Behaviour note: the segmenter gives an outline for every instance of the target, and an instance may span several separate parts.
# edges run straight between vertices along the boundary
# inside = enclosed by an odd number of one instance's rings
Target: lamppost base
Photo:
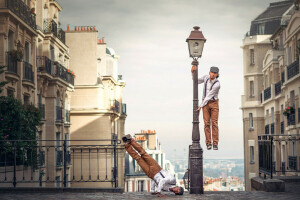
[[[200,145],[199,143],[194,143],[194,144],[189,146],[189,165],[190,171],[189,169],[190,185],[189,189],[190,194],[203,194],[203,150]]]

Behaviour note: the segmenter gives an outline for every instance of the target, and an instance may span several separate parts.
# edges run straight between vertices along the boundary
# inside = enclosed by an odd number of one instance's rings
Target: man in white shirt
[[[207,150],[211,150],[212,146],[211,137],[211,126],[212,128],[213,150],[218,150],[219,135],[218,124],[219,106],[219,102],[218,95],[220,87],[220,83],[217,79],[219,76],[219,71],[218,67],[213,67],[210,68],[210,70],[209,75],[206,75],[198,79],[198,84],[204,83],[203,91],[203,95],[202,102],[197,110],[200,113],[201,108],[203,108],[204,130],[205,131]],[[192,74],[196,69],[197,71],[197,66],[193,66],[191,72],[192,70]]]
[[[183,195],[184,189],[181,187],[176,186],[176,179],[170,174],[166,171],[162,169],[156,161],[150,156],[149,156],[143,148],[142,148],[129,134],[123,137],[122,138],[122,139],[125,144],[125,148],[126,150],[132,158],[136,160],[139,165],[148,177],[152,179],[151,188],[151,192],[152,194],[156,194],[160,197],[164,197],[166,195],[161,194],[161,191],[168,191],[173,192],[177,195]],[[156,191],[155,189],[156,186]]]

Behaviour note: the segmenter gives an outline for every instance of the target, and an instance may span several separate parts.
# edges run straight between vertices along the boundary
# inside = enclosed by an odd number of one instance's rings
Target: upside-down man
[[[148,155],[144,149],[128,134],[122,138],[123,142],[124,142],[126,151],[127,151],[132,158],[136,160],[139,165],[148,177],[152,179],[151,190],[151,194],[156,194],[160,197],[164,197],[166,195],[161,194],[161,191],[168,191],[173,192],[177,195],[182,195],[184,191],[182,187],[176,186],[176,179],[170,174],[166,171],[162,169],[159,165],[152,157]],[[156,187],[156,192],[155,190]]]

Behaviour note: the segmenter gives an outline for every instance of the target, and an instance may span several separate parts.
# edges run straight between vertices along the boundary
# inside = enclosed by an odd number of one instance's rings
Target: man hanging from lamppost
[[[219,102],[218,95],[220,87],[220,83],[217,79],[219,76],[219,71],[218,67],[213,67],[210,68],[210,70],[209,75],[205,75],[198,79],[198,84],[204,83],[203,92],[202,102],[197,110],[199,114],[201,109],[202,108],[204,123],[204,130],[205,132],[207,149],[210,150],[212,149],[212,141],[210,140],[213,140],[213,148],[214,150],[218,150],[219,135],[218,124],[219,106]],[[191,68],[192,74],[196,69],[197,71],[197,66],[192,66],[192,70]],[[212,135],[211,132],[211,128],[212,130]]]
[[[177,195],[183,195],[184,191],[183,187],[176,186],[176,179],[170,174],[159,166],[159,164],[150,156],[146,152],[129,134],[123,137],[122,137],[125,147],[125,149],[133,159],[135,159],[139,165],[148,177],[152,179],[151,190],[151,194],[156,194],[160,197],[165,197],[165,195],[161,194],[161,191],[167,191],[175,193]]]

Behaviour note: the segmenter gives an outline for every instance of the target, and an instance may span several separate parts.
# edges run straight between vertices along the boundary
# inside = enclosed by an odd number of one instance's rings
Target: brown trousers
[[[139,165],[145,173],[149,178],[153,179],[156,174],[162,170],[162,169],[156,161],[150,156],[146,152],[134,139],[131,139],[131,142],[126,144],[125,147],[126,150],[132,158],[136,160]]]
[[[206,138],[206,144],[211,144],[211,126],[212,128],[212,134],[213,144],[216,145],[217,145],[219,141],[218,124],[219,106],[219,102],[218,100],[212,101],[211,99],[203,108],[203,109],[204,129]]]

